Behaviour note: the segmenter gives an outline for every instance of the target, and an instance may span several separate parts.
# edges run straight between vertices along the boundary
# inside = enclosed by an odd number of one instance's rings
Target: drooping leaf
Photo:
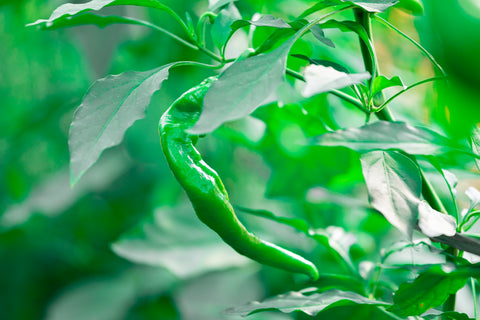
[[[305,68],[304,74],[306,85],[302,93],[304,97],[310,97],[317,94],[330,91],[334,89],[340,89],[354,84],[358,84],[365,80],[369,79],[372,76],[367,72],[355,74],[348,74],[337,70],[331,67],[325,67],[321,65],[310,65]]]
[[[242,18],[241,17],[240,13],[236,7],[232,4],[231,4],[223,10],[221,10],[217,17],[216,17],[211,29],[212,40],[215,46],[221,49],[227,40],[228,40],[232,33],[231,25],[236,21]]]
[[[313,59],[304,55],[300,54],[292,54],[291,56],[305,60],[315,65],[321,65],[327,67],[331,67],[337,70],[348,74],[349,72],[347,68],[335,62],[327,60],[319,59]]]
[[[458,150],[451,140],[429,129],[420,127],[415,127],[402,122],[396,122],[379,121],[357,128],[351,128],[323,134],[315,138],[312,144],[324,146],[341,146],[346,147],[361,153],[368,152],[374,150],[382,150],[399,149],[411,154],[420,155],[433,155],[455,150]]]
[[[249,260],[238,254],[221,241],[219,237],[213,232],[205,232],[205,228],[197,218],[190,207],[176,207],[174,208],[161,208],[155,211],[152,216],[148,216],[135,227],[120,237],[117,241],[112,244],[112,249],[117,255],[135,263],[152,266],[165,268],[178,277],[186,278],[209,272],[248,264]]]
[[[448,270],[448,266],[443,268],[440,266],[435,266],[420,274],[413,282],[401,284],[399,288],[394,295],[394,305],[388,310],[403,317],[419,315],[428,310],[444,303],[451,294],[455,293],[464,286],[469,276],[460,272]]]
[[[314,25],[310,30],[311,32],[315,37],[317,39],[322,43],[330,47],[335,48],[335,47],[334,43],[330,39],[326,37],[324,32],[322,28],[318,25]]]
[[[408,157],[397,152],[374,151],[365,154],[361,156],[362,169],[371,203],[373,207],[383,214],[390,223],[411,238],[413,230],[416,224],[419,203],[420,199],[422,182],[420,172],[418,166]]]
[[[239,29],[249,25],[251,25],[259,27],[272,27],[280,29],[287,29],[291,28],[291,25],[287,23],[283,20],[279,18],[277,18],[271,15],[264,15],[259,18],[260,19],[252,20],[238,20],[234,22],[231,26],[232,32],[234,32]]]
[[[320,24],[321,28],[325,29],[329,28],[333,28],[338,29],[343,32],[352,32],[356,33],[365,44],[370,48],[371,46],[369,37],[363,26],[358,23],[354,21],[347,20],[343,21],[339,21],[334,19],[330,19],[330,20]]]
[[[446,263],[446,258],[440,249],[438,249],[426,241],[414,240],[413,242],[409,241],[403,241],[395,242],[383,255],[382,261],[385,266],[404,266],[411,267],[412,265],[419,266],[426,266]]]
[[[418,225],[421,231],[427,236],[431,238],[436,237],[443,235],[450,236],[454,236],[456,232],[456,223],[455,219],[451,216],[442,213],[433,209],[426,201],[420,201],[418,208]]]
[[[378,76],[377,78],[376,76],[372,83],[372,95],[374,95],[378,93],[387,88],[389,88],[395,86],[401,86],[402,88],[406,88],[405,87],[401,79],[397,76],[395,76],[389,79],[384,76]]]
[[[57,19],[62,17],[75,15],[83,12],[92,10],[96,11],[100,10],[105,7],[120,5],[125,5],[140,6],[158,9],[171,13],[173,12],[169,7],[163,4],[157,0],[93,0],[86,3],[75,4],[69,3],[64,4],[55,9],[49,18],[45,20],[43,18],[29,25],[46,24],[51,23]]]
[[[218,80],[214,83],[205,96],[203,109],[200,117],[194,127],[190,129],[190,133],[201,134],[213,131],[223,123],[227,121],[239,119],[251,113],[260,106],[277,100],[277,88],[283,83],[288,53],[296,38],[292,38],[270,53],[255,56],[236,62],[221,74]]]
[[[51,30],[61,28],[69,27],[92,24],[102,28],[112,24],[130,24],[146,26],[152,26],[149,22],[139,20],[132,18],[123,17],[119,16],[101,16],[96,14],[90,13],[86,13],[73,16],[66,16],[58,18],[52,21],[43,20],[27,25],[28,26],[38,26],[42,30]]]
[[[145,110],[149,104],[152,96],[161,86],[164,80],[168,78],[170,68],[182,62],[169,64],[152,70],[141,72],[126,72],[119,75],[110,76],[96,81],[88,90],[81,104],[76,111],[70,128],[69,137],[71,183],[75,184],[88,169],[94,164],[105,149],[120,144],[126,131],[135,121],[144,117]]]
[[[353,292],[342,291],[333,289],[322,293],[316,293],[309,295],[305,295],[304,292],[290,292],[270,298],[262,302],[251,302],[242,306],[230,308],[225,310],[225,314],[246,316],[250,314],[270,309],[277,309],[282,312],[289,313],[296,311],[301,311],[311,316],[315,316],[323,310],[336,306],[354,305],[354,304],[378,306],[385,306],[389,304],[376,300],[372,300]]]

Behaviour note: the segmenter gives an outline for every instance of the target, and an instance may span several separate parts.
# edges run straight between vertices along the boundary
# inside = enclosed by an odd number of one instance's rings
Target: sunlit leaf
[[[45,20],[36,22],[26,26],[38,26],[42,30],[51,30],[60,28],[69,27],[92,24],[102,28],[112,24],[122,24],[147,25],[151,25],[150,23],[132,18],[123,17],[119,16],[101,16],[96,14],[88,13],[72,16],[66,16],[50,21]]]
[[[407,157],[397,152],[374,151],[365,154],[361,156],[362,169],[365,179],[370,200],[373,207],[383,214],[390,223],[411,238],[416,223],[422,185],[420,172],[418,166],[411,160]]]
[[[55,9],[51,15],[47,20],[41,19],[29,25],[47,24],[51,23],[57,19],[67,16],[71,16],[79,13],[92,10],[96,11],[100,10],[105,7],[120,5],[128,5],[148,7],[162,10],[168,12],[172,12],[172,10],[167,6],[156,0],[93,0],[86,3],[75,4],[69,3],[64,4]]]
[[[423,201],[419,203],[418,210],[418,225],[420,229],[424,234],[430,238],[435,237],[442,235],[450,236],[454,236],[456,232],[456,223],[455,219],[451,216],[442,213],[433,209],[427,202]]]
[[[225,122],[238,119],[248,115],[260,106],[266,104],[273,102],[277,99],[277,88],[283,83],[285,75],[286,61],[289,51],[296,38],[292,38],[270,53],[252,57],[236,62],[226,70],[212,86],[208,91],[204,99],[204,108],[198,121],[190,131],[191,133],[200,134],[211,132]]]
[[[403,317],[419,315],[428,310],[444,303],[451,294],[455,293],[464,286],[468,277],[467,275],[448,270],[439,266],[435,266],[419,275],[413,282],[401,284],[399,288],[394,295],[394,304],[389,310]]]
[[[90,87],[81,104],[76,111],[70,128],[69,137],[71,181],[74,185],[90,166],[94,164],[105,149],[120,144],[126,131],[135,121],[144,117],[146,109],[150,102],[152,95],[161,88],[162,82],[168,78],[169,69],[179,63],[174,63],[148,71],[142,72],[126,72],[119,75],[114,75],[98,80]]]
[[[304,74],[306,85],[302,93],[304,97],[310,97],[317,94],[330,91],[334,89],[340,89],[354,84],[358,84],[370,78],[370,74],[368,72],[355,74],[348,74],[337,70],[331,67],[325,67],[321,65],[310,65],[305,68]]]
[[[243,306],[236,307],[225,310],[225,314],[246,316],[250,314],[270,309],[277,309],[285,313],[290,313],[296,311],[301,311],[313,317],[323,310],[336,306],[341,306],[358,304],[363,305],[385,306],[387,303],[376,300],[369,299],[356,293],[337,290],[333,289],[322,293],[315,293],[310,295],[306,295],[302,292],[290,292],[270,298],[262,302],[251,302]]]
[[[362,153],[381,149],[385,150],[394,149],[399,149],[411,154],[424,155],[430,155],[439,154],[458,149],[451,140],[429,129],[420,127],[415,127],[402,122],[396,122],[379,121],[357,128],[350,128],[324,134],[316,137],[313,144],[325,146],[343,146]]]

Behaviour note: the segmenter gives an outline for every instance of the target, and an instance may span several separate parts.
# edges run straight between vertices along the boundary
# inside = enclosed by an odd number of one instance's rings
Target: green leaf
[[[480,128],[476,126],[472,133],[471,140],[472,149],[475,154],[480,156]],[[480,159],[475,159],[477,167],[480,171]]]
[[[469,276],[459,272],[453,271],[449,271],[447,267],[435,266],[419,275],[412,283],[405,283],[401,285],[394,295],[394,305],[388,310],[403,317],[419,315],[428,310],[436,307],[444,303],[450,295],[455,293],[464,286]]]
[[[348,69],[345,67],[335,62],[327,60],[319,59],[313,59],[309,57],[302,54],[292,54],[291,56],[305,60],[311,63],[311,64],[320,65],[327,67],[331,67],[337,70],[345,73],[349,73]]]
[[[470,186],[465,190],[465,194],[466,194],[470,201],[469,211],[471,211],[475,208],[480,204],[480,191],[474,187]]]
[[[57,298],[48,306],[45,319],[48,320],[79,320],[90,319],[101,320],[126,319],[128,311],[140,298],[155,296],[170,290],[175,282],[173,276],[166,271],[158,268],[140,267],[134,267],[118,275],[90,278],[88,280],[80,282],[63,290]]]
[[[330,47],[335,48],[335,46],[333,42],[328,38],[326,38],[323,29],[318,25],[314,25],[310,30],[315,37],[317,39],[322,43]]]
[[[139,223],[136,227],[124,234],[115,242],[111,245],[112,249],[117,255],[135,263],[152,266],[165,268],[178,277],[187,278],[213,271],[242,266],[249,263],[249,260],[240,255],[224,243],[215,233],[205,232],[206,228],[197,218],[190,206],[185,207],[163,208],[158,209],[152,214]]]
[[[382,12],[398,3],[398,0],[350,0],[352,1],[344,0],[339,0],[345,3],[350,3],[358,7],[360,7],[367,11],[372,12]]]
[[[354,84],[358,84],[365,80],[369,79],[371,77],[368,72],[353,74],[348,74],[337,70],[331,67],[325,67],[321,65],[310,65],[305,68],[304,75],[306,83],[305,87],[302,93],[304,97],[310,97],[317,94],[330,91],[334,89],[340,89]]]
[[[397,152],[374,151],[362,155],[361,159],[362,169],[371,203],[374,208],[383,214],[390,223],[404,233],[411,239],[413,231],[417,220],[418,207],[420,200],[422,182],[420,172],[418,166],[406,156]]]
[[[372,87],[372,95],[374,95],[378,93],[387,88],[395,86],[400,86],[404,89],[406,88],[401,79],[397,76],[395,76],[390,79],[387,78],[383,76],[378,76],[373,80]]]
[[[340,0],[323,0],[325,1],[320,1],[304,11],[299,17],[300,18],[304,18],[314,13],[324,9],[338,5],[343,4]]]
[[[145,110],[149,104],[152,96],[161,86],[168,77],[170,68],[183,63],[183,62],[169,64],[146,72],[126,72],[119,75],[110,76],[96,81],[88,90],[81,104],[76,111],[70,128],[69,137],[71,184],[77,183],[83,174],[94,164],[105,149],[120,144],[126,131],[135,121],[144,117]]]
[[[101,28],[105,28],[107,26],[111,24],[115,24],[119,23],[123,24],[146,25],[151,25],[150,23],[132,18],[123,17],[117,16],[100,16],[96,14],[90,13],[85,13],[80,15],[70,16],[66,16],[50,21],[44,20],[40,20],[26,26],[38,26],[42,30],[51,30],[60,28],[91,24],[95,25]]]
[[[232,2],[238,1],[236,0],[209,0],[209,11],[215,12],[224,6]]]
[[[444,235],[452,237],[456,234],[456,220],[451,216],[440,212],[432,208],[426,201],[421,201],[418,207],[418,226],[421,231],[426,235],[431,238],[440,236]]]
[[[163,4],[156,0],[93,0],[86,3],[76,4],[68,3],[62,5],[55,10],[47,20],[39,20],[29,25],[46,24],[51,23],[57,19],[67,16],[72,16],[83,12],[92,10],[96,11],[100,10],[105,7],[120,5],[127,5],[148,7],[157,9],[165,11],[169,13],[173,12],[169,7]]]
[[[465,314],[452,311],[448,311],[450,312],[446,312],[439,314],[431,314],[423,316],[422,317],[423,319],[428,320],[474,320],[470,318]]]
[[[195,125],[190,130],[191,133],[200,134],[208,133],[214,130],[223,123],[227,121],[239,119],[250,114],[261,105],[267,104],[277,100],[277,88],[283,83],[288,53],[296,38],[294,37],[270,53],[251,57],[234,63],[220,75],[219,79],[212,84],[205,97],[203,109],[199,119]]]
[[[276,216],[273,212],[266,210],[259,210],[251,209],[243,207],[235,206],[235,208],[241,211],[260,217],[269,219],[273,221],[287,225],[291,227],[308,235],[309,233],[309,224],[305,220],[296,218],[289,218]]]
[[[232,4],[226,8],[219,13],[214,22],[212,26],[211,31],[212,40],[214,44],[217,48],[222,48],[233,32],[232,33],[231,25],[238,20],[242,18],[237,8]]]
[[[304,292],[290,292],[270,298],[262,302],[251,302],[245,305],[227,309],[224,313],[231,315],[235,315],[246,316],[253,313],[271,309],[277,309],[282,312],[286,313],[290,313],[294,311],[301,311],[311,316],[315,316],[322,311],[337,306],[343,306],[356,304],[361,305],[384,306],[389,304],[376,300],[372,300],[353,292],[342,291],[333,289],[322,293],[316,293],[309,295],[305,295]]]
[[[458,149],[451,140],[429,129],[420,127],[415,127],[402,122],[396,122],[379,121],[357,128],[350,128],[327,133],[319,136],[314,139],[312,145],[331,146],[343,146],[361,153],[368,152],[374,150],[384,150],[399,149],[410,154],[421,155],[430,155],[441,154],[450,151],[457,151]]]
[[[277,18],[271,15],[264,15],[259,18],[260,19],[245,21],[252,25],[260,27],[266,27],[285,28],[290,28],[290,25],[288,24],[283,20],[279,18]]]
[[[358,241],[355,235],[346,232],[343,228],[335,226],[330,226],[323,230],[318,229],[310,232],[309,235],[311,237],[328,249],[330,252],[339,257],[347,264],[350,270],[355,272],[356,268],[354,265],[350,255],[350,248]]]

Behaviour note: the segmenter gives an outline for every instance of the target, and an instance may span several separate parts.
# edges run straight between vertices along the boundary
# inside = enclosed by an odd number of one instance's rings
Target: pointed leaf
[[[335,46],[333,42],[329,38],[325,37],[325,34],[323,30],[319,25],[314,25],[310,30],[315,37],[317,39],[322,43],[330,47],[335,48]]]
[[[419,315],[428,310],[444,303],[451,294],[455,293],[464,286],[469,276],[458,272],[448,270],[439,266],[435,266],[419,275],[412,283],[405,283],[401,285],[394,295],[394,305],[388,310],[403,317]]]
[[[367,11],[372,12],[382,12],[398,3],[400,1],[396,0],[350,0],[352,1],[344,0],[339,0],[345,3],[350,3],[362,8]]]
[[[405,89],[405,87],[401,79],[397,76],[393,77],[389,79],[384,76],[378,76],[373,80],[372,87],[372,95],[374,95],[378,93],[387,88],[395,86],[400,86]]]
[[[372,151],[361,156],[362,169],[371,203],[373,207],[383,214],[390,223],[411,238],[413,230],[416,224],[418,207],[420,200],[422,182],[420,172],[418,166],[411,160],[407,157],[397,152]]]
[[[282,312],[286,313],[290,313],[294,311],[301,311],[313,317],[323,310],[336,306],[355,305],[353,304],[367,305],[384,306],[389,304],[383,302],[369,299],[356,293],[337,290],[333,289],[322,293],[316,293],[309,295],[305,295],[304,292],[290,292],[270,298],[262,302],[251,302],[245,305],[225,310],[225,314],[246,316],[250,314],[270,309],[277,309]]]
[[[116,24],[120,23],[122,24],[147,25],[151,25],[150,23],[132,18],[123,17],[119,16],[101,16],[96,14],[90,13],[79,14],[81,15],[70,16],[66,16],[50,21],[45,20],[39,21],[26,26],[38,26],[42,30],[51,30],[61,28],[92,24],[97,26],[103,28],[111,24]]]
[[[337,70],[331,67],[325,67],[321,65],[308,65],[305,70],[305,76],[306,85],[302,93],[304,97],[310,97],[317,94],[330,91],[334,89],[340,89],[354,84],[358,84],[365,80],[370,78],[370,74],[368,72],[355,74],[348,74]]]
[[[420,127],[414,127],[402,122],[396,122],[379,121],[357,128],[351,128],[332,132],[321,135],[315,138],[313,144],[325,146],[341,146],[346,147],[361,153],[382,149],[384,150],[395,149],[399,149],[411,154],[420,155],[431,155],[444,153],[448,151],[458,150],[451,140],[429,129]]]
[[[148,7],[162,10],[171,13],[172,11],[170,8],[156,0],[93,0],[86,3],[76,4],[68,3],[62,5],[55,10],[47,20],[40,19],[29,25],[34,25],[47,23],[51,23],[55,20],[67,16],[71,16],[83,12],[92,10],[96,11],[100,10],[105,7],[120,5],[127,5]]]
[[[248,58],[235,63],[222,73],[217,81],[213,83],[205,96],[203,110],[199,119],[190,132],[196,134],[203,134],[213,131],[223,123],[227,121],[239,119],[250,114],[261,105],[267,104],[277,100],[277,88],[283,83],[286,65],[286,60],[290,49],[296,39],[292,38],[270,53]]]
[[[451,216],[442,213],[433,209],[427,202],[423,201],[419,203],[418,211],[419,217],[418,225],[421,231],[427,236],[431,238],[436,237],[443,235],[450,236],[454,236],[456,232],[456,223],[455,219]]]
[[[168,79],[169,69],[181,62],[160,67],[149,71],[141,72],[126,72],[119,75],[108,76],[95,82],[88,90],[81,104],[76,111],[70,129],[69,138],[71,180],[72,184],[76,183],[90,166],[94,164],[105,149],[120,144],[126,131],[135,121],[144,117],[145,108],[149,105],[152,96],[161,86],[164,80]]]

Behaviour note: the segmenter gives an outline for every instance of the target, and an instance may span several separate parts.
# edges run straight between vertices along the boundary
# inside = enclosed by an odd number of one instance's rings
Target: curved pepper
[[[300,256],[292,252],[260,239],[246,229],[236,216],[228,197],[227,192],[220,178],[214,170],[206,164],[194,146],[198,136],[190,134],[186,132],[199,118],[205,94],[212,83],[217,78],[208,78],[204,82],[188,91],[175,101],[162,117],[159,124],[159,130],[163,151],[170,167],[175,176],[186,192],[199,219],[216,233],[237,252],[260,263],[292,272],[305,274],[314,280],[318,279],[318,271],[314,264]]]

